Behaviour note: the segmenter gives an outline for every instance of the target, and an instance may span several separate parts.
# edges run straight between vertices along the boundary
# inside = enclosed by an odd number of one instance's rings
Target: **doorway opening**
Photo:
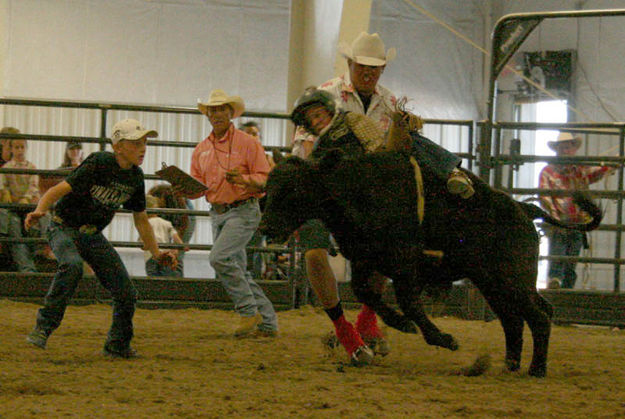
[[[533,103],[521,104],[518,110],[521,122],[558,123],[566,123],[568,119],[567,114],[567,100],[550,100]],[[556,139],[559,133],[557,130],[548,130],[543,129],[535,131],[533,144],[534,148],[531,152],[536,155],[547,156],[555,156],[555,152],[548,147],[547,143]],[[546,288],[547,275],[548,269],[548,261],[543,260],[539,262],[537,284],[537,288]],[[538,187],[538,181],[540,172],[547,164],[543,162],[538,162],[533,164],[533,168],[529,174],[534,184],[532,187]],[[548,255],[548,239],[543,236],[540,245],[540,255]]]

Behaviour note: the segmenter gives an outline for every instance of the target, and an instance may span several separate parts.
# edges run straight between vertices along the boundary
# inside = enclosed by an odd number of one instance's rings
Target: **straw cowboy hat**
[[[232,118],[236,118],[242,115],[245,109],[244,100],[239,96],[228,96],[222,89],[216,89],[211,92],[207,101],[202,103],[199,99],[198,102],[198,108],[202,114],[207,115],[207,108],[227,104],[231,106],[233,110],[233,114]]]
[[[559,144],[566,142],[573,142],[576,149],[580,147],[582,139],[578,136],[574,136],[570,133],[566,132],[561,132],[555,141],[548,141],[547,143],[548,147],[555,151]]]
[[[371,35],[365,32],[361,32],[360,34],[353,42],[350,46],[343,42],[339,46],[339,51],[341,55],[359,64],[370,66],[382,66],[391,61],[395,58],[396,54],[395,48],[391,48],[385,52],[385,46],[379,35],[375,33]]]

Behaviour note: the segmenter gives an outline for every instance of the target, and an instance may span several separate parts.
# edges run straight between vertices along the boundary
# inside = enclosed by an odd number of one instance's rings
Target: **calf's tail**
[[[542,219],[546,222],[555,226],[567,229],[581,231],[590,231],[596,229],[601,223],[603,216],[602,210],[583,193],[581,192],[575,192],[573,195],[573,202],[590,215],[591,219],[588,223],[568,223],[558,220],[539,207],[533,204],[522,202],[520,202],[523,210],[528,217],[532,219]]]

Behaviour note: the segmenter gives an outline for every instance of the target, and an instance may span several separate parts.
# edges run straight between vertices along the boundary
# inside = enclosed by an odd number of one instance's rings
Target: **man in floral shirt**
[[[377,33],[371,35],[363,31],[350,46],[345,44],[338,45],[340,52],[347,60],[349,71],[342,76],[330,80],[322,84],[319,89],[330,93],[337,101],[338,110],[365,115],[380,125],[380,135],[388,130],[391,123],[391,114],[394,110],[397,100],[391,91],[378,84],[379,79],[383,72],[387,63],[395,58],[396,52],[394,48],[386,50],[383,42]],[[307,265],[316,266],[316,269],[308,269],[309,278],[331,320],[335,322],[338,338],[356,364],[366,364],[371,362],[372,354],[371,350],[363,345],[363,341],[378,354],[385,355],[389,352],[389,347],[378,325],[375,312],[364,304],[358,316],[355,329],[344,318],[334,276],[328,261],[328,252],[324,249],[319,249],[319,255],[307,254]],[[312,153],[317,137],[306,130],[302,125],[296,129],[293,141],[293,154],[305,159]],[[386,286],[386,279],[377,273],[370,279],[379,292]],[[340,319],[342,327],[336,326]],[[342,329],[349,329],[349,334]]]
[[[583,166],[567,164],[549,164],[542,169],[539,178],[539,188],[543,189],[580,190],[588,189],[589,184],[597,182],[605,176],[614,172],[613,168],[602,166]],[[550,227],[547,233],[549,238],[549,254],[553,256],[578,256],[581,249],[586,243],[585,233],[572,230]],[[577,207],[573,202],[572,196],[554,196],[544,195],[540,197],[541,206],[553,216],[561,221],[575,223],[581,223],[587,221],[588,214]],[[548,288],[554,289],[559,288],[573,289],[576,281],[575,262],[551,261],[548,276]],[[559,156],[574,156],[581,145],[581,137],[575,137],[569,133],[564,132],[559,134],[556,141],[551,141],[547,144]]]
[[[341,110],[348,111],[368,116],[379,123],[383,131],[387,131],[391,123],[390,113],[394,110],[397,101],[395,95],[388,89],[377,83],[385,68],[386,63],[394,59],[396,52],[392,47],[386,53],[384,44],[377,33],[372,35],[362,32],[350,46],[343,44],[339,46],[340,52],[347,60],[349,70],[346,74],[328,81],[320,85],[319,89],[328,91],[336,98],[340,98],[338,105]],[[317,137],[307,132],[301,125],[296,130],[293,140],[293,150],[292,154],[304,158],[308,156]]]

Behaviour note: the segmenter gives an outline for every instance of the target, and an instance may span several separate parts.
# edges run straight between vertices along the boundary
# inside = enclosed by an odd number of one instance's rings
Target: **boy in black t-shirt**
[[[83,273],[83,260],[89,264],[104,287],[111,293],[113,300],[113,320],[104,348],[104,354],[112,357],[131,358],[137,353],[129,346],[133,335],[132,319],[134,314],[137,292],[118,253],[101,232],[110,222],[119,206],[132,211],[135,226],[146,248],[159,263],[168,264],[173,260],[171,252],[160,251],[146,213],[145,190],[143,172],[139,167],[145,157],[147,138],[159,135],[153,130],[145,130],[137,120],[127,119],[115,124],[111,138],[114,152],[94,152],[63,181],[50,189],[42,196],[35,210],[26,216],[25,227],[29,230],[56,202],[55,213],[47,233],[49,243],[58,261],[58,270],[46,295],[44,307],[38,311],[36,327],[26,338],[29,343],[44,349],[49,336],[60,324],[69,300],[72,296]]]

